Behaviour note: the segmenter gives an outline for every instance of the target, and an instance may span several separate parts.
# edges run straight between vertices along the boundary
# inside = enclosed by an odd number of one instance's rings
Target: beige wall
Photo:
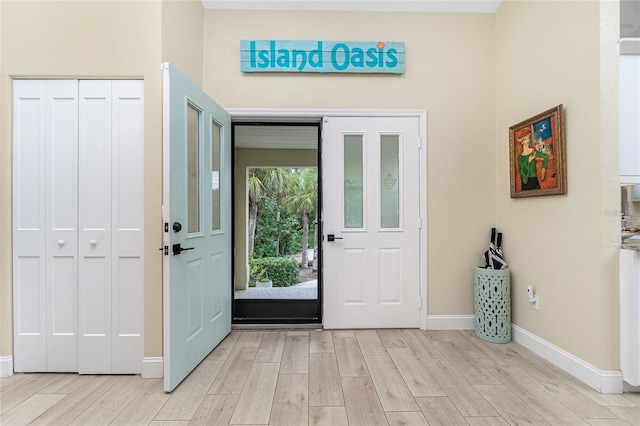
[[[160,232],[161,178],[161,2],[21,2],[1,1],[2,19],[0,24],[2,45],[0,85],[2,91],[0,120],[2,132],[0,136],[0,210],[2,217],[0,224],[0,332],[0,356],[12,355],[12,256],[11,247],[12,127],[12,77],[71,78],[143,78],[145,83],[145,140],[144,144],[145,160],[145,356],[162,356],[161,299],[161,257],[158,251],[162,241]]]
[[[198,0],[163,0],[162,15],[162,61],[170,62],[175,66],[186,76],[198,86],[202,86],[203,60],[203,10],[202,3]]]
[[[490,227],[494,224],[495,210],[494,86],[494,16],[486,14],[371,13],[341,12],[258,12],[207,10],[205,14],[203,88],[224,107],[301,108],[406,108],[427,110],[428,200],[428,307],[430,315],[473,314],[473,267],[482,261]],[[283,39],[384,40],[405,41],[408,71],[402,76],[384,75],[242,74],[240,70],[239,47],[241,39]]]
[[[235,273],[235,287],[238,291],[247,287],[246,276],[248,241],[248,219],[247,206],[248,202],[247,183],[247,169],[251,167],[317,167],[318,150],[266,149],[235,149],[235,169],[234,173],[235,185],[234,215],[235,219],[235,233],[234,237],[235,245],[234,269]]]
[[[617,2],[572,1],[568,2],[526,2],[506,1],[496,13],[496,213],[496,222],[505,234],[504,249],[512,271],[512,289],[513,323],[603,370],[618,370],[618,295],[619,209],[617,113],[618,25]],[[509,187],[509,127],[536,114],[562,103],[565,107],[568,191],[567,195],[511,199]],[[531,309],[526,298],[526,285],[533,285],[540,298],[540,311]]]

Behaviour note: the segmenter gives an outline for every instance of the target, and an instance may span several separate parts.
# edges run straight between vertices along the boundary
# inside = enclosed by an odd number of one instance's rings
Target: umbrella
[[[496,228],[492,228],[491,231],[491,238],[489,248],[484,254],[485,261],[486,265],[486,268],[490,269],[494,269],[493,264],[493,256],[495,253],[495,244],[494,244],[496,236]]]
[[[500,269],[502,270],[507,268],[507,264],[504,260],[503,258],[503,254],[501,246],[502,240],[502,233],[498,233],[497,235],[496,250],[496,256],[494,259],[494,265],[495,269]]]
[[[502,233],[497,233],[497,242],[496,239],[496,228],[491,228],[491,239],[490,243],[489,248],[484,254],[485,261],[487,269],[506,269],[507,265],[503,258],[503,255],[501,247],[502,237]]]

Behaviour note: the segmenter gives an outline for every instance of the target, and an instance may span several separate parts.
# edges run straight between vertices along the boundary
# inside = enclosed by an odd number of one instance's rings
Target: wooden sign
[[[298,41],[284,40],[241,40],[241,71],[245,73],[265,72],[314,73],[368,73],[403,74],[405,70],[405,53],[404,42],[364,41]]]

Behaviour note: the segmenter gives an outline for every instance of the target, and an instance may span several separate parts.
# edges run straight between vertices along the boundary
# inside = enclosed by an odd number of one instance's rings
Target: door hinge
[[[167,233],[169,232],[169,226],[168,222],[165,222],[164,225],[164,232]]]
[[[422,149],[422,137],[419,137],[418,140],[418,148],[419,150]]]
[[[420,296],[418,299],[418,308],[421,309],[422,309],[422,299]]]
[[[422,229],[423,225],[422,222],[422,218],[420,217],[418,217],[418,229]]]

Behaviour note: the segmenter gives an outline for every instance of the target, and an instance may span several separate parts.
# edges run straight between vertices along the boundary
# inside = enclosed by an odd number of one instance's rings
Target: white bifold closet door
[[[143,355],[143,82],[119,80],[15,80],[14,86],[14,369],[18,372],[76,372],[92,374],[140,373]]]

